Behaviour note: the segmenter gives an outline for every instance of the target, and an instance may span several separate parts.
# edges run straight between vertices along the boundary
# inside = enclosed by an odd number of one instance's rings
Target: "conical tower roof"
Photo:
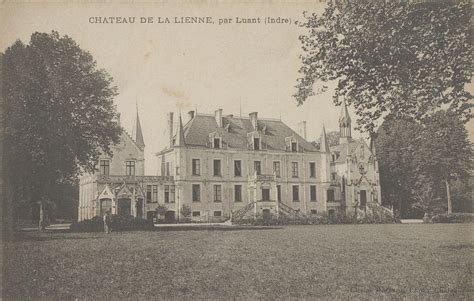
[[[184,130],[181,115],[180,113],[179,118],[179,123],[178,127],[174,144],[176,146],[182,146],[186,145],[185,141]]]
[[[347,107],[345,99],[345,97],[342,102],[341,114],[340,115],[339,121],[341,122],[343,121],[350,122],[351,120]]]
[[[321,137],[320,147],[320,151],[325,152],[330,152],[329,145],[327,138],[326,131],[325,132],[325,127],[323,124],[323,127]]]
[[[133,138],[135,142],[137,145],[138,146],[142,148],[146,146],[145,145],[141,127],[138,111],[138,107],[137,106],[136,119],[136,120],[134,132],[134,136]]]

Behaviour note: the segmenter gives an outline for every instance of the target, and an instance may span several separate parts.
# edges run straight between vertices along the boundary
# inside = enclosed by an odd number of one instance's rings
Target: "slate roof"
[[[223,116],[223,127],[219,128],[215,119],[214,115],[198,114],[184,126],[185,141],[186,145],[207,147],[209,139],[209,133],[218,132],[221,138],[223,143],[228,145],[228,148],[248,150],[247,141],[247,134],[254,131],[250,119],[245,117]],[[265,135],[262,135],[262,142],[265,143],[268,150],[286,151],[285,137],[294,136],[298,142],[300,148],[308,152],[315,152],[319,151],[314,145],[307,141],[280,120],[266,119],[258,119],[258,128],[261,132],[265,127]],[[228,125],[228,131],[225,129]]]
[[[333,146],[331,146],[330,149],[331,153],[339,152],[339,157],[333,162],[337,163],[344,163],[346,162],[346,158],[348,154],[352,154],[360,145],[360,144],[365,142],[358,140],[351,140],[347,143],[340,144]]]

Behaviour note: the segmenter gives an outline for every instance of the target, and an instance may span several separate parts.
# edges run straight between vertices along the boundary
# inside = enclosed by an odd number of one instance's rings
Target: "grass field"
[[[79,298],[84,299],[149,299],[164,298],[237,299],[340,298],[395,298],[406,297],[410,299],[468,298],[473,295],[473,224],[402,225],[401,224],[378,225],[291,226],[279,229],[226,231],[218,230],[135,232],[106,234],[48,233],[43,234],[25,233],[15,241],[4,244],[4,264],[3,295],[5,300],[26,298],[65,299]]]

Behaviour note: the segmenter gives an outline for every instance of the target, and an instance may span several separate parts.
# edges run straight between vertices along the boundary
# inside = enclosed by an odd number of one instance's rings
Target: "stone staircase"
[[[253,210],[256,202],[254,201],[249,203],[245,206],[244,207],[232,212],[231,219],[232,222],[238,222],[244,218],[248,213],[249,211]]]
[[[301,217],[302,214],[301,214],[300,210],[293,209],[293,208],[281,202],[279,202],[278,205],[279,210],[279,214],[282,215],[286,216],[290,218],[297,218]]]

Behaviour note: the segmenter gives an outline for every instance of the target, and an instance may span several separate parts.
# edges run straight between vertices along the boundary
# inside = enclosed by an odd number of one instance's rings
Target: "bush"
[[[87,219],[82,221],[73,223],[70,227],[71,231],[76,232],[97,232],[104,231],[104,225],[103,218],[99,216],[96,216],[91,219]]]
[[[456,213],[448,214],[444,213],[446,214],[442,214],[434,215],[431,219],[431,223],[467,223],[474,222],[474,214],[470,213]]]
[[[269,219],[264,219],[261,215],[245,218],[235,223],[242,225],[268,226],[279,225],[315,225],[338,224],[377,224],[400,223],[399,219],[386,215],[380,215],[376,214],[370,215],[369,214],[362,218],[357,218],[352,214],[347,214],[344,212],[337,212],[331,215],[325,213],[314,215],[291,217],[285,215],[273,216]]]
[[[148,220],[131,216],[111,215],[111,231],[121,231],[142,230],[153,229],[153,222]],[[91,219],[78,222],[72,224],[70,228],[73,232],[97,232],[104,231],[104,226],[102,217],[96,216]]]

